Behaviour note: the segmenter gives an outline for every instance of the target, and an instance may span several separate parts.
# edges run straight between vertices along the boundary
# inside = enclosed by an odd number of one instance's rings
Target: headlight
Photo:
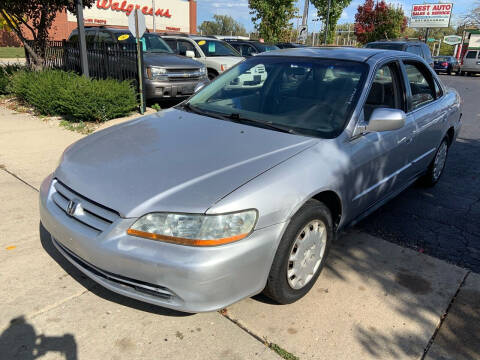
[[[200,73],[200,74],[204,76],[207,75],[207,69],[206,67],[202,67],[202,69],[201,67],[199,71]]]
[[[129,235],[142,237],[150,239],[184,245],[195,246],[214,246],[233,242],[245,238],[253,231],[257,218],[257,210],[247,210],[241,212],[217,215],[187,214],[163,213],[151,213],[144,216],[137,220],[127,231]]]
[[[167,75],[166,77],[167,71],[167,69],[162,67],[157,67],[154,66],[147,68],[147,75],[149,79],[154,80],[167,80]]]

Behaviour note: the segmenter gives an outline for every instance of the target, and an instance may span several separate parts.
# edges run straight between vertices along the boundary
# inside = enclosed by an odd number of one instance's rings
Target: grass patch
[[[25,56],[25,51],[23,47],[0,47],[0,58],[24,58]]]
[[[90,124],[88,124],[84,122],[79,122],[73,123],[69,121],[65,120],[62,120],[59,125],[64,128],[71,131],[77,132],[81,134],[87,135],[93,132],[95,128]]]
[[[296,356],[286,350],[282,348],[276,344],[272,343],[270,343],[269,347],[274,351],[281,357],[286,360],[299,360],[299,357]]]

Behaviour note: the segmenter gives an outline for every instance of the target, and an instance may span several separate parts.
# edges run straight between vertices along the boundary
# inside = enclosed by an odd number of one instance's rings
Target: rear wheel
[[[448,75],[452,75],[452,68],[450,67],[448,67],[447,73]]]
[[[275,256],[264,292],[268,297],[281,304],[293,303],[306,295],[315,283],[324,265],[333,235],[332,217],[328,208],[321,202],[314,200],[309,200],[293,217],[282,238]]]
[[[424,184],[427,186],[434,186],[439,180],[444,170],[448,154],[448,143],[447,138],[444,138],[437,151],[434,158],[429,166],[427,172],[422,179]]]

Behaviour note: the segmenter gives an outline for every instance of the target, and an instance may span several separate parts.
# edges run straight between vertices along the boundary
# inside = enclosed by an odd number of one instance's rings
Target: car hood
[[[199,68],[203,66],[203,64],[190,58],[174,54],[163,53],[159,53],[145,52],[143,58],[146,66],[159,66],[171,68],[183,68],[181,69],[190,68]]]
[[[149,212],[160,211],[203,213],[216,202],[253,178],[318,142],[316,139],[211,118],[175,109],[171,109],[105,129],[80,140],[65,151],[60,165],[55,172],[55,177],[81,195],[102,205],[117,211],[124,217],[137,217]]]
[[[232,67],[238,63],[244,60],[244,58],[243,57],[231,56],[210,56],[212,57],[207,57],[207,62],[212,62],[210,63],[229,65],[227,66]]]

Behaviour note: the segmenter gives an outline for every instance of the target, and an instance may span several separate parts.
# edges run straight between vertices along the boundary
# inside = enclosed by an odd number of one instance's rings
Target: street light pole
[[[313,31],[312,42],[312,46],[315,46],[316,35],[315,28],[316,23],[321,19],[317,18],[316,19],[312,19],[313,23]]]
[[[82,0],[76,0],[77,23],[79,36],[79,40],[80,60],[82,72],[83,75],[88,78],[89,74],[87,54],[84,23],[83,12],[83,5]]]
[[[331,0],[328,0],[327,15],[326,21],[325,22],[324,39],[324,45],[328,44],[327,43],[328,34],[329,20],[330,14]]]

